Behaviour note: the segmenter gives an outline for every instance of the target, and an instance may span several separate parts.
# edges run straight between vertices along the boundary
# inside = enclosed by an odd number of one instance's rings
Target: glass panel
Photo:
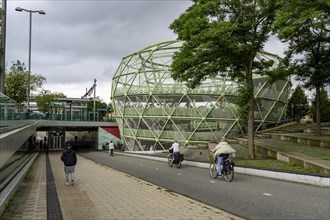
[[[240,126],[237,122],[238,112],[238,107],[236,104],[236,98],[238,94],[238,86],[242,86],[241,82],[231,79],[226,72],[216,77],[205,79],[201,85],[194,89],[190,89],[183,83],[176,82],[171,78],[170,67],[173,53],[178,50],[180,43],[174,41],[156,44],[148,47],[123,59],[114,78],[121,78],[117,82],[122,84],[119,87],[129,91],[130,93],[124,114],[128,117],[133,118],[143,118],[142,122],[135,126],[133,122],[137,122],[137,119],[130,119],[129,126],[139,130],[140,139],[138,139],[142,149],[148,149],[147,145],[155,144],[161,148],[175,139],[191,143],[205,143],[209,141],[217,140],[224,135],[233,135],[238,133],[242,133],[245,128]],[[282,81],[272,85],[267,83],[267,78],[263,76],[254,74],[253,79],[255,91],[258,97],[255,109],[256,128],[262,123],[269,120],[277,121],[283,112],[285,112],[284,108],[290,90],[289,86],[280,94],[288,81]],[[146,137],[151,138],[155,138],[155,142],[143,144]],[[260,55],[260,57],[270,59],[270,57],[265,55]],[[280,98],[280,102],[273,106]],[[117,96],[112,95],[115,100]]]

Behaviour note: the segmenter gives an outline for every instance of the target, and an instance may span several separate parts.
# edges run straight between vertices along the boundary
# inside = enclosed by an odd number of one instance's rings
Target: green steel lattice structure
[[[181,43],[177,41],[169,41],[153,45],[123,58],[113,78],[111,96],[116,118],[124,145],[126,150],[133,151],[162,150],[168,149],[175,138],[184,146],[189,145],[204,145],[210,142],[218,142],[223,136],[230,137],[241,135],[245,132],[245,128],[240,122],[236,100],[240,83],[236,81],[232,81],[225,72],[216,77],[207,79],[197,88],[191,89],[181,83],[175,82],[171,77],[170,67],[172,60],[173,53],[180,48]],[[267,83],[266,77],[254,74],[254,88],[256,101],[255,110],[255,130],[257,131],[270,124],[279,123],[284,117],[287,102],[292,83],[288,80],[277,81],[272,84]],[[260,55],[263,59],[270,59],[277,60],[275,55],[264,53]]]

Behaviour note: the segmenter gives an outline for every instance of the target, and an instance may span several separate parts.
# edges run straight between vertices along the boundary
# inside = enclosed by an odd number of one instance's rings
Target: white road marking
[[[263,193],[263,195],[268,196],[272,196],[272,194],[267,193]]]

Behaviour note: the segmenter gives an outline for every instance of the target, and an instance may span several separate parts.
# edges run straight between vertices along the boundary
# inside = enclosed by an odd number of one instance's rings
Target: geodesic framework
[[[116,118],[125,148],[130,151],[163,150],[169,148],[175,138],[183,145],[204,145],[210,142],[218,142],[223,136],[230,137],[237,136],[243,133],[245,129],[241,123],[238,114],[238,107],[235,103],[238,92],[239,82],[231,80],[225,72],[216,77],[207,79],[197,88],[191,89],[181,83],[175,82],[171,77],[170,69],[173,53],[180,48],[181,43],[177,41],[169,41],[153,45],[123,58],[113,78],[111,96]],[[254,75],[254,86],[256,100],[255,113],[255,121],[256,131],[266,124],[279,122],[283,116],[291,86],[290,81],[278,81],[272,84],[267,83],[266,76]],[[265,53],[262,58],[272,59],[276,57]]]

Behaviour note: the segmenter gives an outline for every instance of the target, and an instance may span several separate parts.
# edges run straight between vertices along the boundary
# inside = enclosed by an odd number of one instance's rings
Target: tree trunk
[[[320,87],[318,86],[316,86],[316,102],[317,106],[316,113],[316,132],[317,136],[321,136],[321,120],[320,115],[321,111],[320,108],[321,110],[320,95]]]
[[[247,77],[248,95],[249,93],[248,106],[248,149],[250,157],[250,158],[254,159],[255,158],[254,139],[254,87],[252,74],[252,68],[250,68],[251,71],[248,71]]]
[[[254,97],[252,97],[254,96],[250,97],[249,102],[248,120],[248,149],[250,157],[250,158],[254,159],[255,157],[254,140]]]

